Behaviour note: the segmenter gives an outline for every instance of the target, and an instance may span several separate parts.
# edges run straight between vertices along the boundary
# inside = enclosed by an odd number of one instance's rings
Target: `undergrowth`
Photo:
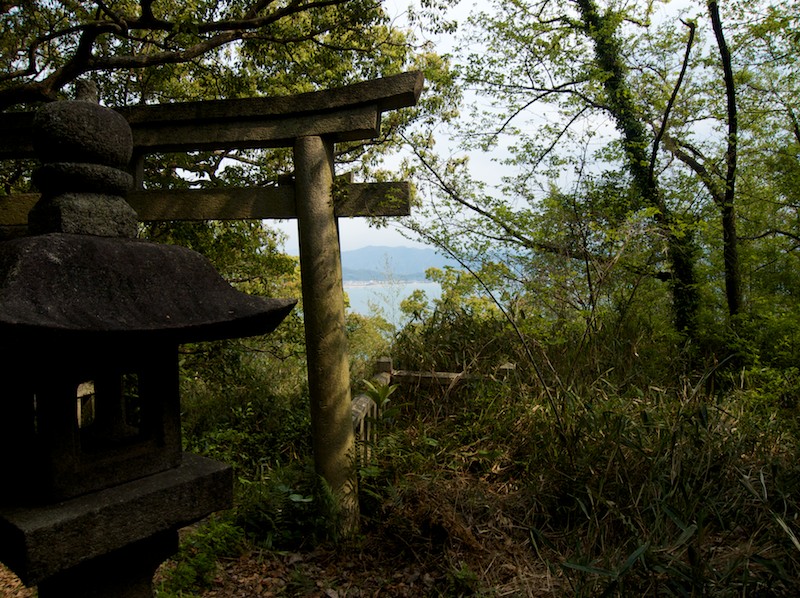
[[[580,352],[565,346],[541,357],[545,375],[526,368],[520,356],[500,351],[494,357],[517,360],[518,369],[499,374],[495,360],[472,359],[463,348],[460,364],[470,375],[456,385],[431,388],[365,386],[383,407],[369,461],[359,464],[362,535],[343,543],[335,535],[333,500],[311,467],[307,400],[250,393],[215,403],[198,391],[185,438],[190,449],[231,462],[237,475],[235,511],[185,546],[159,595],[172,596],[209,582],[214,558],[245,547],[260,550],[308,550],[323,544],[385,560],[387,569],[409,563],[420,569],[429,596],[800,596],[800,465],[798,461],[798,383],[796,368],[757,363],[715,363],[694,373],[674,360],[648,365],[645,373],[614,365],[628,356],[594,353],[591,364],[577,362]]]
[[[797,538],[800,482],[794,416],[782,411],[769,411],[741,385],[718,397],[705,394],[703,385],[679,384],[672,388],[651,387],[623,397],[601,378],[587,389],[554,391],[553,402],[533,393],[509,393],[505,383],[485,383],[425,396],[418,390],[407,396],[405,428],[383,434],[376,447],[377,463],[361,472],[364,513],[371,513],[386,533],[395,533],[407,546],[416,538],[412,553],[444,545],[458,554],[478,552],[495,532],[527,547],[528,558],[559,581],[555,595],[793,596],[800,592],[800,543]],[[485,574],[481,587],[490,588],[503,582]],[[459,502],[453,506],[455,488],[465,485],[474,491],[457,493]],[[551,404],[560,410],[560,425],[555,425]]]
[[[157,585],[157,595],[161,598],[176,598],[193,595],[209,586],[216,575],[218,559],[238,556],[244,548],[245,537],[241,528],[233,523],[228,517],[214,517],[193,529],[182,538],[178,554],[166,565],[166,573],[161,576],[161,580]]]

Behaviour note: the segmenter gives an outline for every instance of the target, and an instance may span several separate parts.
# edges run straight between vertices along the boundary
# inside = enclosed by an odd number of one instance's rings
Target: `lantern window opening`
[[[94,423],[95,411],[95,393],[93,381],[87,381],[78,385],[77,392],[77,422],[80,429],[86,428],[90,426]]]
[[[76,419],[80,432],[82,449],[88,452],[96,452],[123,445],[151,440],[150,432],[144,424],[147,418],[140,389],[140,375],[135,372],[107,374],[79,384],[76,389],[77,402]]]

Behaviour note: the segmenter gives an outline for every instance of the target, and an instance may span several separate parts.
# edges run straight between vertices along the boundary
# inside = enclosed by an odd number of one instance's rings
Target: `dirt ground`
[[[350,556],[329,550],[318,549],[308,553],[269,553],[253,552],[221,562],[212,587],[201,594],[203,598],[242,598],[293,597],[316,598],[379,598],[439,596],[443,587],[451,587],[454,582],[420,564],[404,564],[398,567],[363,554]],[[499,566],[508,581],[502,586],[494,588],[495,596],[553,596],[553,580],[541,575],[535,575],[524,565],[517,567],[504,563]],[[4,598],[35,598],[35,589],[26,589],[12,572],[0,564],[0,595]]]
[[[21,582],[18,577],[0,563],[0,595],[4,598],[31,598],[36,596],[36,592],[25,587]]]
[[[529,552],[522,546],[506,545],[500,553],[495,539],[486,537],[484,543],[479,535],[471,547],[456,540],[458,547],[442,545],[428,554],[415,556],[377,539],[364,540],[356,553],[345,549],[317,548],[308,552],[279,552],[251,551],[237,558],[221,560],[211,587],[198,596],[205,598],[265,598],[269,597],[324,598],[383,598],[453,596],[459,595],[459,584],[464,584],[464,595],[471,595],[467,588],[471,579],[492,580],[492,596],[537,597],[565,595],[558,591],[560,580],[552,578],[542,567],[529,560]],[[36,590],[25,588],[14,574],[0,564],[0,597],[5,598],[36,598]]]
[[[488,595],[499,598],[506,597],[536,598],[570,595],[562,576],[554,575],[541,557],[548,557],[532,547],[526,529],[514,521],[511,511],[499,508],[505,501],[503,496],[486,494],[487,489],[475,480],[457,478],[448,483],[438,482],[418,485],[414,494],[364,527],[358,540],[338,547],[321,546],[305,551],[270,551],[252,550],[236,558],[220,560],[212,585],[200,595],[204,598],[260,598],[264,597],[309,598],[387,598],[473,595],[476,589],[489,590]],[[24,587],[12,573],[0,565],[0,598],[34,598],[35,592]]]

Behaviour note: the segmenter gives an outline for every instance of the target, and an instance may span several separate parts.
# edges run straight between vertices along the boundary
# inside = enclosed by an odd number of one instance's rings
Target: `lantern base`
[[[91,563],[99,563],[132,546],[201,519],[214,512],[230,508],[232,504],[232,470],[228,465],[185,452],[182,462],[178,467],[127,483],[52,505],[0,509],[0,558],[26,585],[49,584],[48,580],[74,569],[77,576],[82,569],[97,570]],[[169,555],[156,551],[161,560]],[[105,596],[118,595],[112,591]]]
[[[67,595],[71,598],[150,598],[154,597],[153,580],[156,570],[161,563],[175,553],[178,548],[178,531],[170,531],[158,534],[121,549],[79,565],[40,582],[38,588],[38,598],[63,598]]]

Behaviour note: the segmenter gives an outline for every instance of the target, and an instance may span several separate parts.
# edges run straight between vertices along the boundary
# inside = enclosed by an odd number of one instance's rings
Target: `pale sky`
[[[413,242],[400,234],[398,224],[393,224],[380,229],[370,226],[366,218],[341,218],[339,221],[340,241],[342,252],[369,246],[402,246],[423,247],[424,245]],[[290,255],[299,255],[297,228],[297,221],[268,221],[269,226],[280,230],[288,237],[283,250]]]
[[[401,234],[402,218],[382,228],[372,227],[366,218],[344,218],[339,221],[341,249],[346,251],[368,246],[426,246],[423,244],[412,241]],[[470,165],[475,178],[490,183],[498,183],[505,167],[492,160],[492,155],[470,153]],[[298,252],[297,225],[295,221],[269,221],[270,225],[282,231],[288,237],[283,250],[295,256]],[[384,5],[390,17],[397,25],[404,26],[406,7],[410,4],[418,4],[418,0],[385,0]],[[450,13],[461,23],[471,11],[486,4],[486,0],[462,0]],[[454,48],[454,36],[443,36],[433,41],[438,52],[452,52]],[[669,9],[661,7],[661,14],[674,14],[690,4],[689,0],[673,0]],[[452,148],[453,152],[460,153],[458,148]],[[442,140],[443,145],[447,145],[446,141]]]

